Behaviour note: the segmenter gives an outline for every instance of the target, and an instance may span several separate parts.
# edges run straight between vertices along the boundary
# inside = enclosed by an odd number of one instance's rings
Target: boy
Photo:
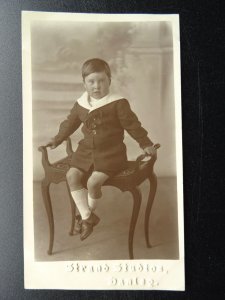
[[[84,137],[79,143],[78,147],[72,157],[71,167],[67,174],[67,179],[71,194],[80,213],[81,217],[81,230],[80,237],[82,241],[91,234],[95,225],[97,225],[100,219],[92,212],[96,209],[96,201],[102,197],[101,187],[108,178],[126,168],[127,157],[126,152],[126,147],[123,142],[124,136],[124,129],[137,141],[142,149],[149,155],[154,155],[156,151],[151,140],[147,137],[147,132],[141,125],[135,114],[133,113],[127,100],[120,96],[110,93],[111,73],[109,66],[104,60],[96,58],[87,61],[83,64],[82,71],[83,82],[86,91],[76,102],[69,115],[66,120],[61,123],[58,134],[46,145],[55,148],[60,144],[83,124],[82,129]],[[88,196],[86,196],[86,190],[82,184],[82,180],[85,174],[92,169],[92,172],[87,182]]]

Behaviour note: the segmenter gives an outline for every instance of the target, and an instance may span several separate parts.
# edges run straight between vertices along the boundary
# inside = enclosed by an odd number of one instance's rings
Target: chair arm
[[[143,154],[139,155],[137,158],[135,164],[136,162],[136,166],[135,169],[137,170],[139,167],[141,161],[145,158],[151,156],[149,155],[146,153]],[[152,162],[155,162],[157,158],[157,152],[156,153],[156,154],[150,157],[152,158],[149,159],[154,161]],[[157,144],[154,145],[154,147],[157,151],[157,149],[160,148],[161,145],[157,143]]]
[[[48,154],[47,150],[48,146],[41,146],[37,149],[41,152],[42,152],[42,164],[44,168],[45,169],[46,169],[51,166],[52,166],[49,161]],[[67,137],[66,144],[66,151],[68,155],[68,156],[72,155],[73,152],[72,145],[70,137],[68,139]]]
[[[47,150],[47,146],[42,146],[38,147],[38,149],[41,153],[42,151],[42,164],[44,168],[45,169],[46,169],[51,166],[50,162],[49,162]]]

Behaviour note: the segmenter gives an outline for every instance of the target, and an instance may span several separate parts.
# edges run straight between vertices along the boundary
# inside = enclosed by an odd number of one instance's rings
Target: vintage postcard
[[[33,289],[174,290],[185,290],[184,261],[183,189],[181,107],[179,15],[125,14],[101,14],[57,13],[22,11],[22,52],[24,160],[24,264],[25,289]]]

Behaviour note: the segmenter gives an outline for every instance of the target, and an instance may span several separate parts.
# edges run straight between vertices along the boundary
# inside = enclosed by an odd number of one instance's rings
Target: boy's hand
[[[58,145],[58,143],[56,143],[55,139],[50,139],[52,140],[45,145],[46,147],[50,147],[51,149],[55,149]]]
[[[156,155],[156,147],[155,149],[154,145],[150,146],[149,146],[143,149],[146,155],[147,153],[149,156],[153,156]]]

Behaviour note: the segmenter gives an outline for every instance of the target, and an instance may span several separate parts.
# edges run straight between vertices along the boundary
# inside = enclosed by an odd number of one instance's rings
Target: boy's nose
[[[100,87],[100,83],[99,82],[95,82],[94,84],[94,88],[97,89],[101,88]]]

